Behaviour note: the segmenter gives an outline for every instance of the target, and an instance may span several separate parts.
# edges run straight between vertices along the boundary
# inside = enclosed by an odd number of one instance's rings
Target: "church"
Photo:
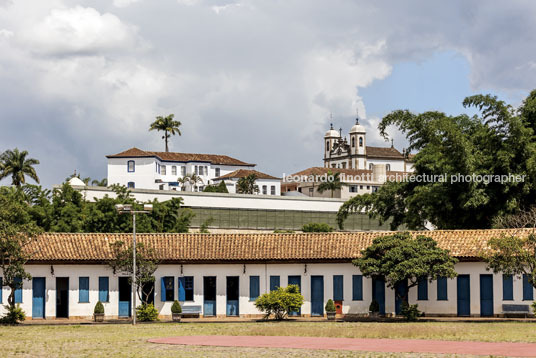
[[[324,137],[325,144],[324,153],[324,168],[331,168],[367,170],[372,170],[374,165],[385,165],[385,171],[388,172],[394,171],[399,172],[409,172],[413,171],[410,154],[403,150],[402,153],[397,150],[392,143],[390,147],[379,147],[367,146],[365,127],[359,124],[359,118],[356,118],[356,124],[349,130],[349,137],[342,135],[342,128],[338,131],[334,130],[332,124],[330,129],[326,133]]]

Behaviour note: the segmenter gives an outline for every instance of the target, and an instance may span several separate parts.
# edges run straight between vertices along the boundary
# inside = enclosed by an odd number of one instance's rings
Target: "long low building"
[[[195,306],[200,308],[202,316],[226,316],[259,317],[263,314],[254,307],[255,298],[277,287],[298,284],[305,299],[299,314],[303,316],[323,316],[325,302],[331,298],[337,303],[341,315],[365,315],[373,298],[379,302],[382,313],[394,313],[398,311],[395,292],[387,287],[382,279],[367,279],[351,261],[378,236],[390,232],[356,232],[352,233],[304,234],[139,234],[136,238],[146,246],[153,248],[160,263],[155,273],[155,287],[145,287],[149,300],[153,302],[163,318],[170,316],[172,302],[177,298],[184,307]],[[48,233],[40,236],[25,248],[33,255],[26,268],[33,278],[23,283],[23,288],[16,291],[15,298],[30,318],[36,319],[75,318],[90,319],[97,301],[103,301],[107,318],[130,317],[132,297],[128,277],[113,271],[108,264],[113,256],[112,244],[118,240],[130,242],[131,234],[94,234]],[[513,278],[490,272],[480,257],[490,238],[509,233],[505,230],[451,230],[425,232],[460,261],[455,267],[459,277],[423,283],[409,291],[409,303],[419,303],[419,309],[427,315],[466,316],[489,316],[502,315],[505,303],[527,306],[532,303],[534,290],[525,278]],[[7,303],[8,289],[4,287],[0,295],[3,304]],[[6,313],[2,306],[0,314]]]

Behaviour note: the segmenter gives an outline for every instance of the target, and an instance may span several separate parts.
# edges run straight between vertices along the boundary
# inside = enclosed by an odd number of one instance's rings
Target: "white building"
[[[281,196],[281,179],[255,170],[240,169],[213,179],[213,181],[216,185],[222,181],[224,182],[229,193],[237,193],[237,184],[238,180],[254,174],[257,179],[256,184],[259,190],[258,194],[262,195]]]
[[[381,164],[386,166],[386,172],[412,172],[413,168],[410,160],[411,156],[404,149],[402,154],[395,148],[393,144],[389,147],[379,147],[367,146],[366,132],[365,127],[359,124],[359,119],[357,118],[356,123],[350,130],[349,137],[342,136],[342,129],[338,132],[331,127],[326,133],[324,137],[324,167],[329,168],[372,170],[373,165]]]
[[[213,179],[220,177],[240,169],[253,169],[255,164],[247,163],[225,155],[178,153],[172,152],[160,152],[144,151],[137,148],[132,148],[114,155],[108,155],[108,185],[119,184],[131,188],[149,189],[172,190],[202,191],[205,186],[213,183]],[[197,175],[202,181],[190,187],[181,185],[179,179],[192,174]]]
[[[307,316],[323,316],[325,302],[331,297],[338,307],[338,313],[343,316],[366,315],[373,298],[379,303],[382,313],[391,314],[400,310],[393,290],[388,288],[383,280],[365,278],[351,262],[376,236],[390,234],[385,232],[355,233],[299,234],[139,234],[137,239],[155,250],[161,262],[155,274],[155,286],[149,295],[163,318],[170,317],[173,300],[178,299],[184,307],[199,309],[202,316],[227,316],[258,317],[262,315],[254,306],[255,298],[279,286],[299,285],[305,301],[298,315]],[[37,238],[27,248],[33,255],[26,268],[33,277],[31,281],[24,281],[23,289],[17,290],[15,298],[29,318],[38,319],[72,318],[91,319],[94,307],[98,300],[103,301],[106,318],[129,317],[132,299],[128,278],[114,271],[106,264],[112,257],[111,244],[117,240],[128,241],[132,237],[128,234],[61,234],[47,233]],[[479,256],[489,239],[512,231],[492,230],[451,230],[425,232],[460,261],[455,267],[459,277],[423,283],[409,290],[409,303],[418,303],[419,309],[427,315],[464,316],[495,316],[503,314],[506,306],[514,304],[518,308],[528,308],[534,299],[534,290],[526,278],[515,278],[491,273]],[[9,291],[3,287],[0,298],[5,304]],[[0,314],[6,313],[3,305]]]

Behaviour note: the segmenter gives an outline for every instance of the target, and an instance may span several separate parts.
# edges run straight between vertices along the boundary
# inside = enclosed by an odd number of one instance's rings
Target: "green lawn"
[[[299,357],[307,355],[313,357],[345,357],[356,356],[356,352],[334,351],[313,351],[278,349],[230,348],[218,347],[194,347],[159,345],[147,343],[147,338],[186,335],[284,335],[371,338],[402,338],[425,339],[527,342],[536,342],[536,323],[524,322],[470,323],[457,322],[387,323],[313,322],[270,322],[248,323],[239,322],[235,323],[180,323],[141,324],[135,327],[127,324],[59,326],[31,325],[10,327],[0,325],[0,356],[35,357],[191,357],[265,357],[279,355],[286,357]],[[377,357],[386,355],[363,352],[362,356]],[[415,355],[392,355],[387,356],[414,356]]]

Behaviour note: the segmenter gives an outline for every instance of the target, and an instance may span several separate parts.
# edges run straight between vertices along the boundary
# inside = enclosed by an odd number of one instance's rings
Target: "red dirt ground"
[[[483,342],[461,341],[421,340],[386,339],[365,339],[343,338],[317,337],[271,336],[228,336],[216,335],[214,336],[184,336],[152,339],[148,342],[163,344],[207,346],[274,348],[287,348],[310,349],[364,351],[373,352],[412,353],[453,354],[482,355],[494,355],[516,357],[536,357],[536,343]]]

